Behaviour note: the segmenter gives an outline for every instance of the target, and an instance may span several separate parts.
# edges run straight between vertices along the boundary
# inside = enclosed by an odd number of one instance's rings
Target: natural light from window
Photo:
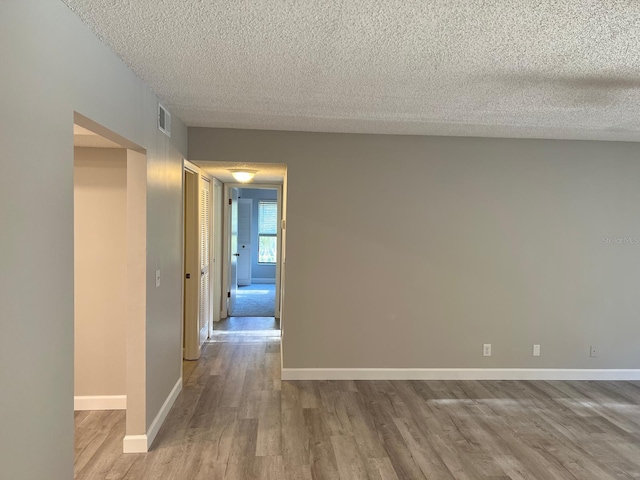
[[[258,208],[258,229],[259,241],[258,260],[260,264],[274,264],[277,260],[277,201],[259,201]]]

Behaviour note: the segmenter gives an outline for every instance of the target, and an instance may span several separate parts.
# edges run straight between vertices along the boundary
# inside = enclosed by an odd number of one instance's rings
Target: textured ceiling
[[[291,0],[214,1],[210,0],[64,0],[163,100],[189,126],[345,132],[640,140],[640,0],[337,0],[322,2]]]

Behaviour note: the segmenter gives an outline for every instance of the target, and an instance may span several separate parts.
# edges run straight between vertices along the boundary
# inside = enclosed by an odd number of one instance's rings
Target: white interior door
[[[211,213],[210,209],[211,197],[211,183],[206,177],[201,177],[200,186],[200,208],[199,212],[200,236],[199,240],[200,258],[199,330],[199,344],[201,347],[208,337],[210,325],[212,320],[211,309],[212,300],[211,295],[211,287],[210,283],[211,277]]]
[[[237,281],[238,285],[251,285],[251,246],[252,208],[253,203],[252,199],[241,199],[238,200],[238,248],[237,252],[239,255],[237,258]]]
[[[238,250],[238,188],[231,188],[230,195],[230,258],[228,304],[228,314],[232,316],[235,307],[237,292],[237,260],[239,255]]]

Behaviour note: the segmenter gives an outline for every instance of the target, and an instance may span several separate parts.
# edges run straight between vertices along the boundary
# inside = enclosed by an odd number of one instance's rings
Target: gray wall
[[[193,128],[189,130],[189,159],[194,160],[285,162],[288,167],[286,287],[283,315],[283,351],[285,368],[444,367],[640,368],[640,295],[640,244],[605,243],[602,237],[640,237],[640,145],[633,143],[325,134]],[[493,343],[493,357],[482,357],[482,343]],[[532,344],[542,344],[542,357],[532,358]],[[589,345],[599,346],[599,358],[589,358]]]
[[[259,264],[258,259],[259,259],[258,250],[259,241],[258,236],[258,205],[260,200],[277,200],[277,190],[244,188],[239,191],[240,198],[252,199],[252,219],[251,232],[252,250],[251,254],[252,258],[252,271],[251,269],[252,280],[257,279],[272,279],[275,284],[276,272],[276,265]]]
[[[186,152],[186,128],[174,115],[171,141],[156,129],[157,97],[59,0],[10,0],[2,3],[0,18],[0,56],[2,63],[0,98],[0,155],[2,166],[0,190],[0,383],[5,386],[0,401],[0,478],[65,480],[73,477],[73,131],[73,114],[77,111],[148,150],[147,233],[147,426],[155,415],[180,376],[181,222],[181,158]],[[157,265],[162,269],[162,286],[156,290],[154,274]]]

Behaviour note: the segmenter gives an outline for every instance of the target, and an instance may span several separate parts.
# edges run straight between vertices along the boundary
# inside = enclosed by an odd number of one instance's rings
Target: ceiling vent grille
[[[158,103],[158,127],[160,131],[161,131],[169,137],[171,136],[171,115],[165,107]]]

